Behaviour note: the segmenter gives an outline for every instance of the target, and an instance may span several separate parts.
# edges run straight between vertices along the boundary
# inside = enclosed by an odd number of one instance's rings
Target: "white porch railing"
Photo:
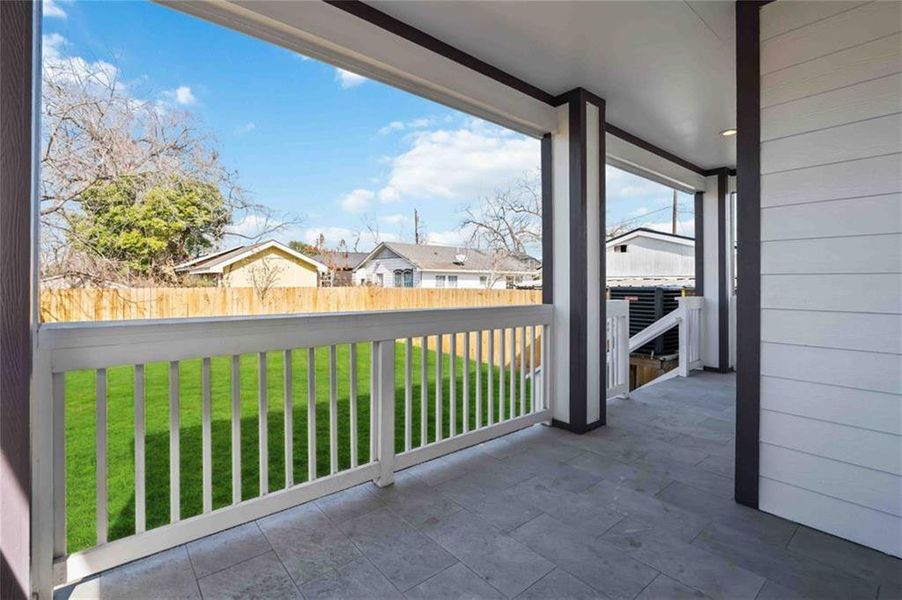
[[[526,306],[136,322],[62,323],[39,328],[36,362],[36,406],[49,424],[52,467],[36,485],[36,493],[52,499],[52,508],[35,515],[38,530],[52,530],[52,560],[55,584],[65,583],[370,480],[381,486],[390,484],[396,471],[551,418],[551,377],[527,377],[549,363],[552,306]],[[67,549],[67,490],[66,463],[67,373],[74,372],[93,389],[94,482],[94,544],[72,554]],[[128,442],[133,445],[133,533],[115,540],[110,539],[110,411],[127,411]],[[241,363],[256,362],[257,464],[255,497],[242,497]],[[184,503],[181,440],[185,435],[179,419],[187,414],[200,423],[200,513],[186,518],[181,514]],[[147,452],[150,403],[169,419],[164,448],[168,448],[168,498],[151,505],[148,464],[159,457]],[[274,366],[281,362],[282,445],[285,470],[280,489],[271,487],[269,437],[273,428],[267,360]],[[317,413],[317,348],[328,349],[328,428]],[[296,469],[294,402],[306,398],[306,469]],[[231,456],[213,456],[213,403],[230,415],[224,427],[217,427],[219,446],[231,446]],[[358,398],[357,371],[369,354],[369,398]],[[349,406],[338,409],[338,374],[351,372],[350,381],[342,383]],[[231,477],[213,478],[213,462],[231,464]],[[306,391],[296,382],[302,374],[291,368],[306,361]],[[47,553],[35,557],[36,564],[51,564],[49,544],[38,543]],[[328,459],[317,460],[317,439],[329,445]],[[164,524],[151,523],[150,511],[169,514]],[[188,384],[199,390],[197,400],[183,401]],[[349,459],[339,460],[339,443],[349,443]],[[419,352],[420,386],[416,389],[413,365]],[[199,381],[185,382],[186,360]],[[358,413],[370,413],[369,424],[357,425]],[[349,369],[339,369],[339,357],[347,356]],[[427,341],[436,343],[434,356],[427,348]],[[431,387],[426,369],[435,369]],[[115,368],[117,385],[109,385]],[[114,430],[122,433],[121,417]],[[132,371],[123,378],[121,368]]]
[[[653,323],[629,339],[629,353],[639,348],[675,327],[679,327],[679,364],[672,374],[668,373],[661,377],[668,377],[679,376],[688,377],[690,370],[702,369],[701,351],[704,298],[700,297],[683,297],[678,299],[678,308]]]

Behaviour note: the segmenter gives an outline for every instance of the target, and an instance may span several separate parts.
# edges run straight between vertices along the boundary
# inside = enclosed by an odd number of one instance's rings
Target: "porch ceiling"
[[[514,9],[510,2],[498,1],[475,2],[366,0],[369,5],[552,94],[557,95],[581,85],[607,100],[607,121],[704,168],[735,165],[735,138],[723,138],[718,132],[735,126],[735,80],[734,5],[732,1],[686,2],[519,2]]]

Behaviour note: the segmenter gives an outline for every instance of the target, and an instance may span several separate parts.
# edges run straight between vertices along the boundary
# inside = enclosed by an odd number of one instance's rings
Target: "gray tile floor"
[[[731,376],[702,373],[657,384],[609,404],[609,425],[581,437],[541,425],[398,473],[396,485],[381,490],[370,483],[109,571],[78,586],[59,590],[56,597],[149,598],[500,598],[774,598],[902,598],[902,561],[732,502],[733,427],[735,379]]]

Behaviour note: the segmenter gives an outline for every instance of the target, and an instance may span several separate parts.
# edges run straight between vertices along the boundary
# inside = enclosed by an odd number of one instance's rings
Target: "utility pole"
[[[674,188],[672,199],[672,233],[677,235],[677,219],[678,207],[677,192]]]
[[[415,244],[418,245],[420,244],[419,221],[418,212],[415,207],[414,212]]]

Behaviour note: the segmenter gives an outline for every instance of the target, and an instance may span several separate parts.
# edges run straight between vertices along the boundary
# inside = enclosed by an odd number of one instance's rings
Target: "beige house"
[[[320,275],[328,273],[328,267],[316,260],[294,250],[274,239],[202,256],[178,265],[175,269],[177,273],[188,275],[214,282],[219,287],[250,287],[260,289],[268,289],[276,287],[318,287]]]

